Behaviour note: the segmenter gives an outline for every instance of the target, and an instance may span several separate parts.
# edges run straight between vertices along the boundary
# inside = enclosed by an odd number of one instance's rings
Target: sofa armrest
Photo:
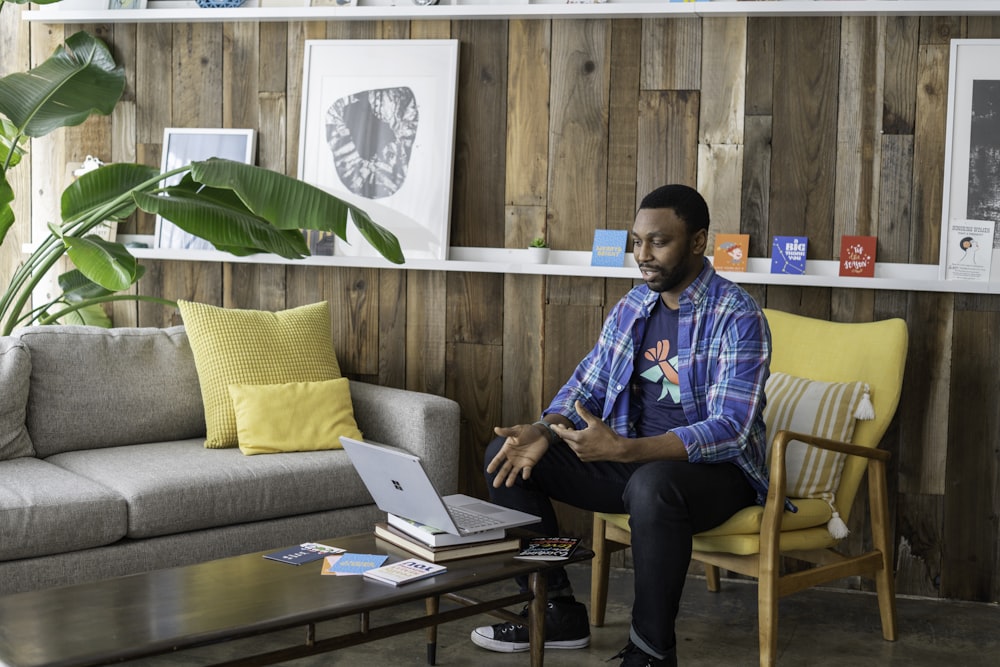
[[[371,441],[404,449],[420,457],[428,474],[441,494],[445,495],[457,492],[460,430],[460,409],[458,403],[451,399],[431,394],[376,385],[352,380],[350,386],[355,419],[365,439]]]

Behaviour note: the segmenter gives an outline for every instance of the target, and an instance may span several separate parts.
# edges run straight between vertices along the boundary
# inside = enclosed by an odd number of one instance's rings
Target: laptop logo
[[[399,491],[403,491],[403,487],[402,486],[398,481],[392,479],[392,483],[395,489]]]

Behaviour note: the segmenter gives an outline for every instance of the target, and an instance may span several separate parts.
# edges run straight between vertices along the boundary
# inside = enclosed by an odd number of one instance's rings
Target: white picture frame
[[[436,40],[309,40],[305,42],[298,172],[299,179],[322,188],[366,211],[373,220],[395,234],[407,259],[448,259],[459,49],[458,39]],[[348,223],[346,242],[329,234],[311,232],[306,234],[312,254],[376,257],[381,255]]]
[[[992,221],[996,230],[992,237],[991,252],[986,265],[999,264],[1000,242],[1000,180],[986,176],[988,171],[1000,170],[1000,100],[1000,39],[955,39],[951,41],[949,83],[939,262],[939,280],[955,279],[954,266],[956,253],[955,240],[968,237],[956,231],[977,221]],[[989,276],[990,283],[998,280],[997,276]]]
[[[165,128],[163,137],[161,171],[164,172],[184,166],[192,162],[217,157],[250,164],[254,164],[256,132],[252,129],[191,128]],[[158,215],[156,219],[155,248],[181,250],[216,250],[212,244],[181,229],[171,222]],[[179,175],[164,180],[163,186],[174,185],[180,181]]]

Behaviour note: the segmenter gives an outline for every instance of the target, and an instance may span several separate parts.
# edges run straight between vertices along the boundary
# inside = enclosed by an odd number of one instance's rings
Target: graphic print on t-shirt
[[[666,339],[657,342],[655,346],[646,350],[643,356],[648,361],[654,364],[639,374],[650,382],[661,384],[660,401],[669,395],[674,403],[679,403],[680,391],[678,374],[676,368],[678,359],[677,355],[672,353],[670,340]]]

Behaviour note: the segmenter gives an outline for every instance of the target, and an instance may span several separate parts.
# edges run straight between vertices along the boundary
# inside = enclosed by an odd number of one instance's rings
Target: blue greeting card
[[[783,274],[804,274],[805,272],[808,238],[803,236],[775,236],[773,240],[771,259],[771,272]]]
[[[624,265],[625,248],[628,240],[628,232],[624,230],[612,230],[600,229],[595,231],[591,262],[591,266],[609,266],[620,267]]]
[[[345,553],[334,561],[332,557],[329,568],[324,570],[324,574],[351,575],[361,574],[366,571],[372,569],[382,566],[388,557],[387,555],[373,554]]]

